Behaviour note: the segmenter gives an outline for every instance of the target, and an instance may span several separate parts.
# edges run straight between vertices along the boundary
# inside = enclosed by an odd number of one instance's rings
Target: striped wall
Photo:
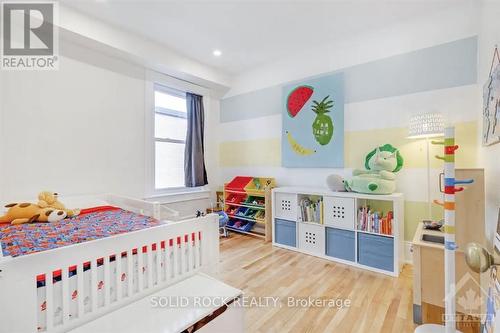
[[[481,104],[481,92],[476,83],[477,55],[477,37],[471,37],[392,57],[338,70],[344,72],[346,79],[345,132],[345,169],[289,169],[281,167],[281,85],[230,97],[221,101],[219,129],[219,162],[221,183],[242,174],[276,177],[279,185],[300,185],[323,186],[327,174],[336,173],[349,178],[353,168],[361,168],[367,152],[379,145],[390,143],[399,148],[405,159],[404,169],[398,174],[398,191],[405,193],[405,239],[411,240],[417,223],[426,216],[426,141],[407,139],[407,127],[411,114],[438,111],[444,114],[447,121],[455,124],[457,143],[462,147],[456,161],[458,168],[477,167],[478,135],[477,111]],[[437,180],[442,164],[431,158],[433,197],[439,197]],[[431,146],[431,155],[440,153],[440,147]],[[437,218],[442,213],[439,207],[434,207],[433,213]]]

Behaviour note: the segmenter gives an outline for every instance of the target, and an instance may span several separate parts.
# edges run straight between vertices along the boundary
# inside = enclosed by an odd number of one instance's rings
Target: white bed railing
[[[158,202],[151,202],[145,201],[138,199],[115,195],[116,194],[103,194],[103,199],[111,205],[115,205],[128,210],[145,215],[151,216],[158,219],[171,220],[175,220],[180,216],[179,212],[163,205]]]
[[[211,274],[215,272],[219,256],[218,217],[211,213],[205,217],[163,224],[156,227],[59,248],[14,258],[7,257],[0,261],[0,333],[48,332],[65,332],[82,324],[148,295],[160,289],[201,271]],[[121,207],[125,208],[122,201]]]

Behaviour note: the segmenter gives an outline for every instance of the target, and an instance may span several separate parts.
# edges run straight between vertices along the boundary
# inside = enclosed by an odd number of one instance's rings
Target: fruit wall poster
[[[287,167],[329,167],[342,168],[344,164],[344,92],[343,75],[339,73],[310,79],[297,83],[284,86],[282,101],[283,106],[282,123],[282,166]]]

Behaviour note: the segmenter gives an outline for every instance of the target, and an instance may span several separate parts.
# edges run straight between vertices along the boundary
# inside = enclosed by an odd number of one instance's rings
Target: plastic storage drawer
[[[334,228],[326,227],[326,255],[340,259],[351,261],[355,262],[355,232],[353,231],[343,230]]]
[[[375,235],[363,233],[358,233],[358,261],[360,264],[388,271],[394,271],[394,239],[389,237]]]
[[[279,219],[275,219],[275,242],[280,244],[285,245],[292,247],[296,247],[296,222]]]

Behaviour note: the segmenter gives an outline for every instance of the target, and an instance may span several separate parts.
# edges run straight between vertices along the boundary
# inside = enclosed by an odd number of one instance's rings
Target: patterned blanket
[[[153,218],[117,208],[113,207],[107,207],[105,208],[89,209],[86,213],[75,217],[52,223],[37,223],[17,225],[12,225],[8,224],[0,225],[0,242],[2,247],[3,255],[15,257],[51,249],[98,239],[120,234],[139,230],[159,225],[159,221]]]

